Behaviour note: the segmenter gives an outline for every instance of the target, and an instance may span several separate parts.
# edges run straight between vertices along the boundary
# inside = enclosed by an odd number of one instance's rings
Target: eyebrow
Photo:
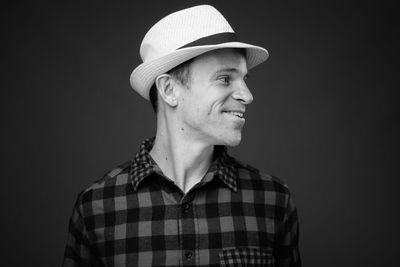
[[[234,68],[223,68],[218,70],[214,73],[213,77],[214,76],[215,77],[216,76],[223,73],[230,72],[236,73],[240,73],[240,71],[238,69]],[[248,76],[248,75],[247,71],[244,76]]]

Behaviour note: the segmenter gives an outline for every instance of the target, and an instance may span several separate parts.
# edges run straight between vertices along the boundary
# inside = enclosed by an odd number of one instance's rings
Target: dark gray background
[[[241,146],[230,150],[236,157],[284,180],[289,185],[299,210],[301,226],[301,249],[304,266],[394,266],[399,256],[399,209],[397,205],[399,152],[397,102],[399,52],[398,13],[392,2],[377,1],[373,3],[345,1],[332,4],[303,1],[218,1],[215,5],[227,18],[243,40],[266,47],[271,55],[268,61],[250,72],[249,85],[256,99],[249,108]],[[2,266],[60,266],[66,240],[68,220],[77,194],[113,167],[133,157],[143,139],[155,133],[155,119],[149,104],[130,89],[128,81],[131,70],[140,63],[138,52],[141,40],[148,28],[159,19],[173,11],[207,1],[102,1],[6,2],[2,8],[2,67],[1,112],[3,123],[1,149],[2,153],[1,220]]]

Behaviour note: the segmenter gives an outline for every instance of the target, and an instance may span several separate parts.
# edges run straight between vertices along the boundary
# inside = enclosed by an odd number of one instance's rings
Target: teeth
[[[240,118],[243,118],[244,113],[238,112],[227,111],[226,113],[228,113],[232,115],[234,115]]]

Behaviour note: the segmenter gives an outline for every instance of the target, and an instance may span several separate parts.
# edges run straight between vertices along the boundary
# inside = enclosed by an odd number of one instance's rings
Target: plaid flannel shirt
[[[298,244],[298,219],[296,209],[286,185],[275,177],[260,173],[257,169],[241,163],[228,155],[225,146],[215,146],[213,162],[207,173],[200,182],[185,194],[173,181],[164,175],[149,154],[155,138],[151,138],[144,141],[134,159],[107,174],[100,180],[79,194],[70,221],[68,239],[63,262],[63,267],[76,266],[301,266]]]

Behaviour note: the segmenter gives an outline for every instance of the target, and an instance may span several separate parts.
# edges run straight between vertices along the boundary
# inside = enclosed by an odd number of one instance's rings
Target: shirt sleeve
[[[274,255],[275,259],[275,266],[284,267],[301,267],[301,262],[299,248],[299,224],[297,212],[297,208],[296,208],[292,198],[289,195],[285,212],[282,230],[283,230],[278,239],[277,242]]]
[[[91,249],[91,245],[87,235],[86,229],[81,210],[81,194],[80,194],[75,204],[69,223],[69,229],[62,267],[80,267],[99,266],[95,264],[96,261]]]

